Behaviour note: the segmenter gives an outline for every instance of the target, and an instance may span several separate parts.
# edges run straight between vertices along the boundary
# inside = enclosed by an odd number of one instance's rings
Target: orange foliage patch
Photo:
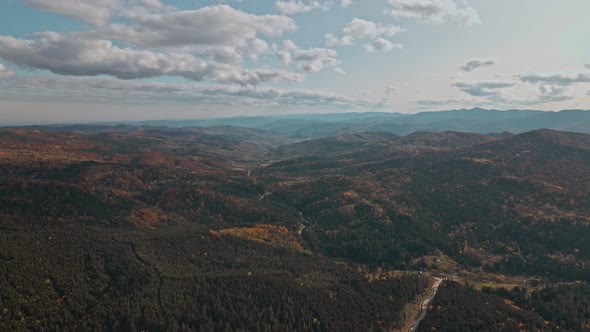
[[[211,236],[219,236],[223,235],[232,236],[280,247],[288,248],[300,251],[305,251],[299,238],[294,231],[292,232],[287,228],[283,226],[279,226],[263,224],[260,224],[253,227],[243,228],[231,228],[218,231],[211,231]]]
[[[132,224],[134,224],[141,228],[154,229],[156,225],[160,223],[165,220],[165,215],[159,211],[147,208],[145,208],[132,212],[129,218]]]

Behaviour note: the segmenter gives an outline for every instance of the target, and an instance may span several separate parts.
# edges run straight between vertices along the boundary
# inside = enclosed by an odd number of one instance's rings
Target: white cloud
[[[341,75],[345,75],[346,73],[347,72],[343,70],[343,69],[339,67],[336,67],[332,70],[336,73]]]
[[[243,12],[226,5],[206,6],[196,10],[179,11],[157,14],[139,14],[132,17],[133,25],[129,26],[122,24],[114,24],[102,31],[105,35],[135,46],[153,48],[160,48],[164,47],[179,48],[191,46],[244,46],[247,40],[255,39],[260,34],[271,37],[281,36],[284,32],[295,30],[297,26],[290,17],[278,15],[256,15]]]
[[[227,63],[241,64],[247,58],[256,61],[262,55],[270,53],[271,50],[268,44],[263,40],[257,38],[247,41],[245,45],[237,47],[227,46],[218,46],[202,48],[197,51],[200,55],[212,57],[215,61]]]
[[[348,22],[343,29],[344,34],[351,36],[358,39],[369,38],[376,38],[382,36],[391,37],[404,30],[398,26],[391,25],[385,24],[378,24],[374,22],[357,18],[355,18]]]
[[[14,75],[14,73],[10,68],[3,66],[5,65],[0,64],[0,79],[2,79],[10,77]]]
[[[274,2],[276,6],[280,13],[287,15],[294,15],[308,12],[315,9],[329,10],[331,4],[330,2],[308,1],[307,2],[299,0],[282,0]]]
[[[464,71],[470,72],[483,67],[486,67],[495,65],[496,63],[494,60],[490,59],[486,60],[472,60],[461,66],[459,68]]]
[[[340,38],[336,36],[333,34],[326,34],[325,36],[326,42],[326,46],[328,47],[343,46],[348,46],[353,44],[354,38],[350,36],[347,35]]]
[[[371,43],[367,44],[363,46],[364,50],[368,53],[379,52],[388,52],[393,50],[394,49],[402,49],[403,45],[399,44],[395,44],[390,41],[380,37]]]
[[[248,57],[253,60],[257,60],[260,55],[265,54],[270,52],[270,48],[268,44],[263,40],[257,38],[251,40],[244,46],[238,48],[238,53]]]
[[[288,65],[295,61],[298,65],[298,68],[304,71],[313,73],[318,72],[328,67],[333,67],[337,66],[341,63],[335,50],[324,48],[315,48],[303,49],[290,40],[283,41],[283,47],[281,48],[275,45],[273,47],[279,58],[284,65]]]
[[[388,0],[388,4],[393,8],[386,12],[395,17],[415,19],[420,22],[426,22],[439,24],[449,22],[468,26],[481,23],[481,20],[478,11],[465,0]]]
[[[355,39],[373,39],[375,40],[363,46],[364,50],[369,53],[379,51],[390,51],[396,48],[403,48],[403,45],[393,43],[382,37],[391,37],[405,30],[398,26],[386,24],[380,24],[367,20],[356,18],[354,18],[346,24],[342,30],[344,34],[344,37],[339,37],[333,34],[325,34],[326,46],[330,47],[339,46],[352,45]]]
[[[346,8],[348,7],[352,4],[352,0],[340,0],[340,6]]]
[[[245,85],[254,85],[264,82],[295,81],[303,81],[302,75],[281,70],[269,69],[246,69],[230,64],[214,62],[206,62],[186,53],[160,53],[149,51],[118,47],[108,40],[81,39],[74,36],[63,36],[57,33],[47,33],[38,40],[29,40],[19,39],[7,36],[0,36],[0,57],[21,67],[48,70],[56,74],[78,76],[85,76],[108,75],[123,79],[131,79],[164,76],[177,76],[196,81],[209,80],[222,83],[229,83]]]

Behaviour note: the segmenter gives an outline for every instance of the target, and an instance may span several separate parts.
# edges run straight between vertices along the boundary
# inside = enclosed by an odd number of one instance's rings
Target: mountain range
[[[79,125],[35,126],[48,130],[90,131],[111,130],[127,131],[129,125],[138,126],[183,128],[190,127],[234,126],[239,127],[275,131],[296,139],[309,139],[363,132],[389,132],[398,135],[405,135],[418,131],[438,132],[452,130],[479,133],[500,133],[504,132],[519,133],[543,128],[555,130],[590,133],[590,110],[564,110],[557,112],[547,112],[531,110],[489,110],[480,108],[456,110],[411,114],[370,112],[364,113],[304,114],[264,116],[237,117],[208,119],[156,120],[134,122]]]

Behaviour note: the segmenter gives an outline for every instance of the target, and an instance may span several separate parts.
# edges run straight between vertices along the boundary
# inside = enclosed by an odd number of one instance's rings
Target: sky
[[[0,123],[58,123],[202,118],[272,114],[376,111],[410,113],[425,111],[480,107],[498,109],[534,109],[550,111],[590,108],[590,19],[590,0],[230,0],[220,1],[176,0],[0,0]]]

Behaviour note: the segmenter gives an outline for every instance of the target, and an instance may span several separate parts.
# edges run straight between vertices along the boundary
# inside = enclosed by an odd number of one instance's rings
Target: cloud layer
[[[113,38],[134,46],[152,48],[199,46],[244,46],[247,40],[255,39],[259,34],[272,37],[277,37],[288,31],[293,31],[297,27],[292,18],[279,15],[255,15],[243,12],[226,5],[204,7],[196,10],[180,11],[158,14],[145,13],[132,15],[133,24],[129,26],[121,24],[114,24],[103,30],[108,37]]]
[[[54,98],[54,101],[67,102],[115,103],[121,102],[134,103],[161,102],[186,104],[197,103],[218,105],[255,106],[267,107],[296,106],[322,107],[330,109],[352,109],[375,108],[383,106],[379,101],[372,101],[365,99],[357,99],[327,92],[303,90],[288,90],[272,88],[258,88],[245,86],[211,85],[198,85],[178,83],[165,83],[138,81],[124,81],[111,78],[93,77],[34,77],[14,76],[0,81],[0,98],[21,100],[25,98],[31,101],[45,101],[49,98]]]
[[[70,88],[81,102],[85,95],[98,100],[147,100],[184,101],[216,105],[235,105],[325,107],[395,107],[395,111],[414,110],[415,106],[432,107],[447,105],[491,106],[550,105],[586,97],[590,76],[588,58],[571,60],[576,65],[555,63],[552,68],[562,68],[563,72],[544,71],[546,63],[526,62],[529,73],[513,72],[515,63],[503,47],[513,47],[525,54],[530,49],[518,49],[519,43],[508,36],[500,36],[505,43],[487,54],[473,53],[471,47],[448,47],[457,33],[471,32],[495,40],[490,24],[501,9],[470,0],[388,0],[363,2],[348,0],[273,0],[267,3],[249,0],[192,1],[129,0],[20,0],[32,16],[38,9],[82,21],[61,25],[54,15],[40,15],[41,25],[61,32],[33,31],[25,21],[14,36],[0,30],[0,96],[18,98],[17,94],[67,100]],[[324,85],[360,98],[353,99],[334,94],[304,90],[305,84],[315,87]],[[66,26],[78,26],[79,31],[63,31]],[[27,92],[27,84],[31,90],[36,89],[45,93]],[[535,8],[523,5],[532,15]],[[439,54],[434,65],[428,60]],[[483,24],[482,15],[491,19]],[[434,42],[428,38],[442,38]]]
[[[245,69],[229,64],[203,61],[189,54],[183,53],[161,53],[144,50],[117,47],[110,40],[98,40],[78,38],[74,35],[66,36],[56,33],[47,33],[37,40],[31,40],[19,39],[7,36],[0,36],[0,57],[22,67],[36,69],[45,69],[57,74],[77,76],[86,76],[107,75],[123,79],[133,79],[163,76],[178,76],[195,81],[211,80],[216,82],[246,85],[254,85],[264,82],[295,81],[304,80],[301,75],[280,70],[266,69]]]

